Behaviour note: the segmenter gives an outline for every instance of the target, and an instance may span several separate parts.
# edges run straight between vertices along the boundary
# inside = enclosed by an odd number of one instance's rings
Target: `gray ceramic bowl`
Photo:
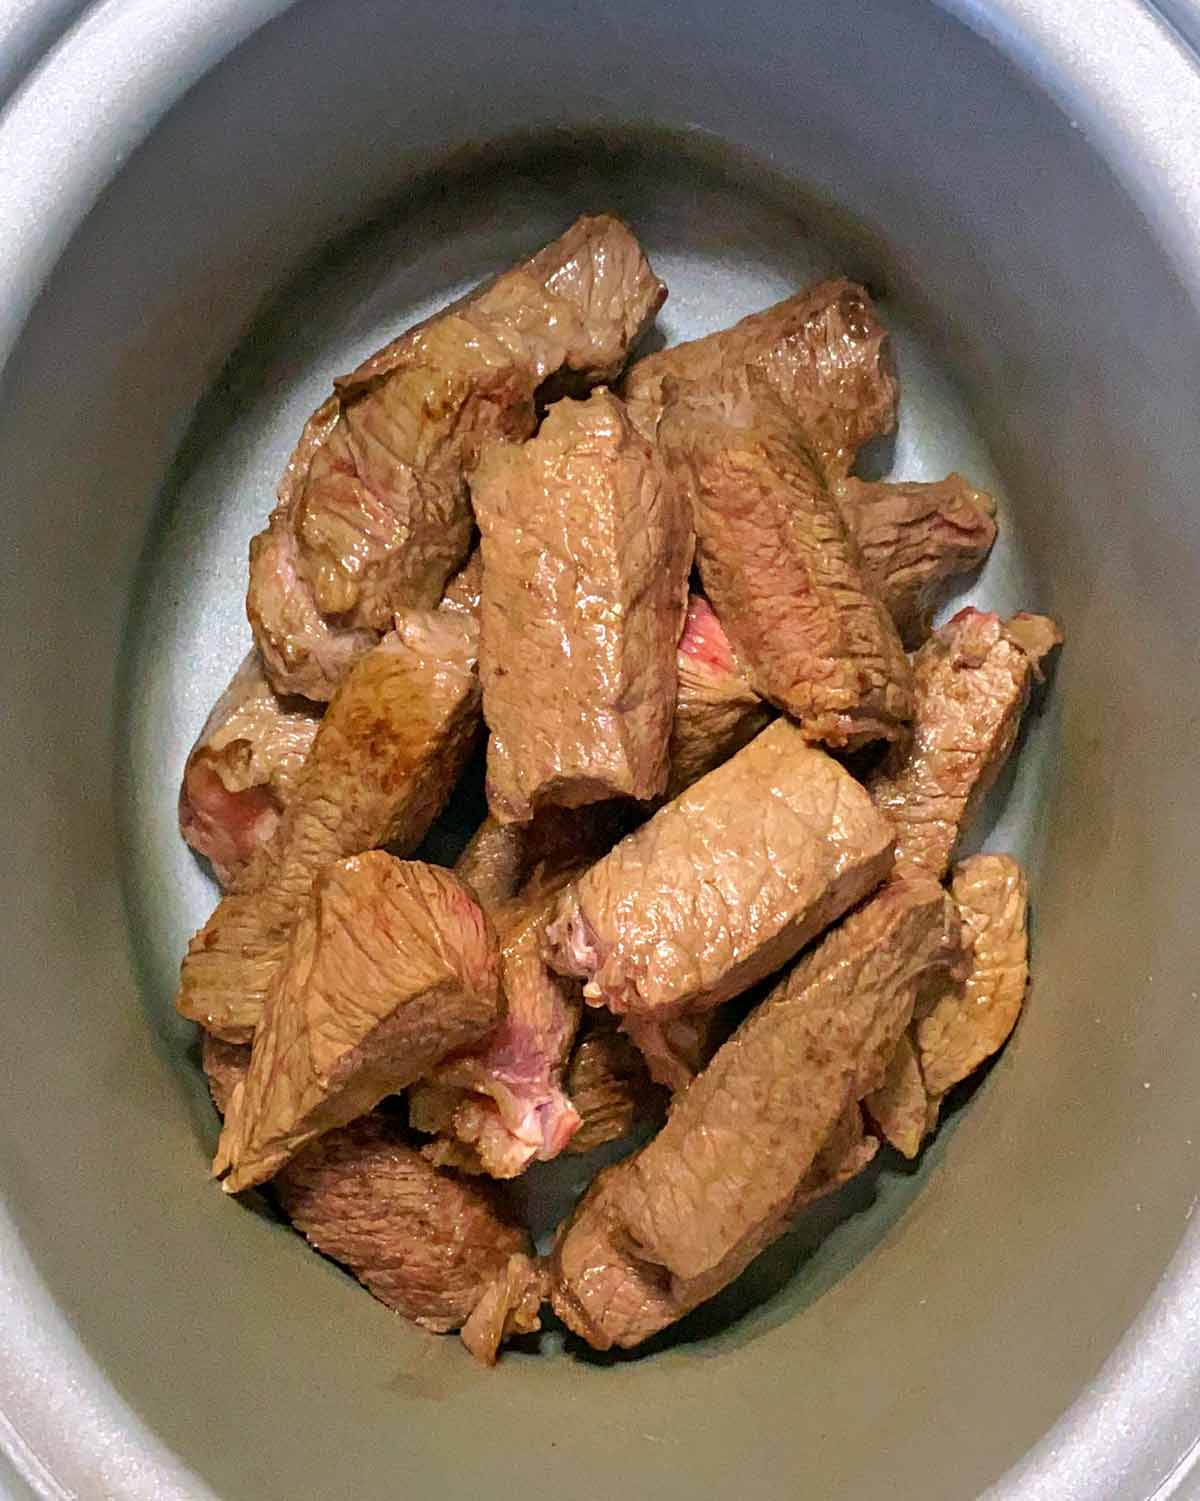
[[[1200,1495],[1186,1476],[1196,1433],[1200,1008],[1195,888],[1200,448],[1200,90],[1194,9],[1117,0],[919,0],[549,3],[393,0],[11,1],[0,21],[0,343],[8,362],[0,405],[6,770],[0,1124],[0,1427],[14,1495],[132,1498],[628,1497],[849,1498],[1136,1498]],[[720,1306],[648,1357],[590,1362],[549,1350],[479,1371],[456,1345],[407,1328],[278,1225],[224,1199],[203,1172],[215,1130],[188,1035],[168,1009],[179,948],[213,893],[172,832],[174,792],[186,743],[243,643],[241,563],[291,437],[328,377],[414,313],[595,206],[628,213],[674,289],[664,322],[671,337],[719,324],[835,263],[871,282],[897,332],[906,398],[894,469],[913,477],[959,465],[1002,492],[1006,541],[977,590],[986,603],[1047,609],[1064,619],[1070,642],[1014,783],[988,812],[987,839],[1022,851],[1035,868],[1036,984],[1019,1036],[910,1177],[888,1166],[792,1237]]]

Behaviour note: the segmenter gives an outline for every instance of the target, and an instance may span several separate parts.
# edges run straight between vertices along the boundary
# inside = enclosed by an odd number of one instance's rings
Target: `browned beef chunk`
[[[474,1044],[494,1026],[502,1012],[496,939],[487,919],[466,888],[444,869],[373,852],[325,867],[291,936],[285,965],[268,992],[244,1084],[231,1097],[214,1168],[230,1193],[266,1180],[314,1137],[354,1120],[429,1071],[445,1054]]]
[[[1043,616],[1019,615],[1004,623],[997,615],[967,608],[939,630],[914,658],[917,713],[910,743],[892,747],[868,784],[877,804],[896,823],[896,874],[926,873],[940,879],[946,874],[959,834],[995,780],[1015,744],[1020,721],[1042,658],[1062,639],[1057,625]]]
[[[463,1181],[432,1166],[407,1141],[395,1121],[372,1114],[318,1139],[287,1165],[274,1184],[281,1203],[294,1224],[318,1250],[347,1266],[378,1300],[434,1332],[446,1332],[462,1326],[494,1281],[505,1274],[510,1257],[530,1251],[528,1235],[503,1212],[485,1185]]]
[[[440,605],[441,609],[467,616],[478,622],[480,610],[482,587],[482,556],[477,546],[462,566],[448,581]]]
[[[808,739],[850,749],[878,738],[896,740],[912,716],[912,675],[892,618],[865,580],[856,547],[836,502],[822,481],[798,431],[779,401],[762,388],[732,399],[699,386],[665,383],[666,405],[659,429],[659,443],[694,506],[697,562],[706,593],[756,691],[799,721]]]
[[[962,861],[953,872],[951,891],[958,906],[969,951],[969,969],[963,984],[948,988],[914,1028],[921,1067],[927,1091],[937,1099],[1001,1048],[1014,1028],[1022,1007],[1028,982],[1027,881],[1018,863],[1008,855],[981,854]]]
[[[678,689],[669,749],[670,766],[666,796],[671,799],[749,742],[773,718],[773,712],[753,689],[738,668],[728,637],[707,600],[695,594],[689,597],[685,626],[677,647]]]
[[[592,382],[612,380],[666,294],[631,233],[620,221],[601,215],[579,219],[559,240],[387,346],[344,379],[309,421],[283,476],[268,528],[253,540],[247,610],[271,680],[277,689],[327,701],[355,660],[379,640],[399,607],[432,607],[467,552],[473,525],[465,478],[487,440],[523,440],[535,430],[535,388],[558,371]]]
[[[298,697],[283,697],[272,689],[256,648],[250,652],[210,714],[188,758],[180,791],[179,814],[182,837],[199,853],[207,857],[225,890],[238,890],[258,851],[270,840],[298,782],[300,771],[314,740],[325,705]],[[482,566],[478,548],[448,583],[441,608],[478,618]]]
[[[179,796],[179,830],[192,848],[207,858],[224,889],[237,889],[254,856],[275,832],[281,814],[294,792],[302,765],[315,737],[322,707],[300,699],[281,699],[266,680],[257,651],[249,653],[209,715],[187,759]]]
[[[867,1111],[882,1137],[906,1157],[914,1159],[926,1137],[935,1127],[938,1114],[937,1102],[932,1100],[926,1087],[913,1035],[914,1029],[911,1025],[899,1041],[880,1085],[864,1101]]]
[[[996,536],[994,498],[973,488],[959,475],[934,483],[875,483],[849,478],[834,486],[834,493],[859,552],[864,578],[891,613],[906,648],[915,649],[927,639],[934,610],[944,597],[949,584],[976,569],[988,554]]]
[[[521,1252],[510,1257],[502,1273],[490,1283],[461,1330],[462,1342],[476,1359],[487,1366],[495,1363],[500,1345],[512,1335],[532,1333],[540,1328],[540,1309],[548,1294],[548,1274],[540,1262]]]
[[[463,1339],[476,1357],[492,1364],[500,1343],[510,1335],[538,1329],[538,1309],[545,1296],[545,1273],[528,1255],[529,1239],[489,1190],[435,1169],[412,1147],[395,1119],[373,1114],[322,1135],[279,1170],[272,1187],[296,1226],[318,1250],[344,1263],[381,1302],[437,1333],[471,1324]],[[249,1068],[250,1046],[227,1043],[206,1033],[203,1042],[203,1063],[215,1105],[221,1114]]]
[[[398,616],[398,628],[356,665],[327,711],[275,835],[254,860],[239,893],[226,896],[203,929],[193,938],[183,965],[177,1005],[181,1013],[231,1041],[248,1041],[259,1019],[267,989],[283,961],[289,936],[317,874],[329,862],[385,844],[402,853],[415,848],[447,800],[475,740],[479,716],[479,688],[475,662],[476,627],[471,619],[446,611],[411,611]]]
[[[568,1144],[567,1151],[582,1153],[629,1134],[638,1116],[657,1117],[665,1111],[666,1093],[652,1082],[639,1048],[623,1034],[607,1012],[588,1010],[566,1077],[566,1088],[580,1119],[580,1125]]]
[[[565,877],[546,885],[537,884],[524,895],[491,910],[501,947],[501,982],[506,1005],[504,1015],[481,1043],[444,1060],[410,1096],[413,1124],[452,1139],[458,1148],[447,1154],[435,1144],[433,1159],[473,1165],[495,1178],[514,1178],[534,1160],[550,1160],[562,1151],[579,1125],[579,1116],[563,1088],[563,1076],[582,1010],[578,983],[550,971],[541,953],[545,926]]]
[[[957,938],[952,906],[936,882],[891,883],[823,940],[749,1017],[673,1108],[664,1130],[639,1153],[601,1175],[559,1233],[552,1264],[554,1308],[567,1324],[598,1348],[636,1345],[727,1285],[787,1225],[800,1205],[868,1160],[871,1148],[862,1141],[857,1102],[878,1084],[911,1015],[917,991],[932,972],[955,961]]]
[[[742,389],[750,370],[765,378],[781,401],[827,482],[847,476],[860,447],[870,439],[894,430],[898,394],[886,334],[864,289],[843,279],[819,284],[741,322],[734,327],[644,358],[631,368],[623,387],[634,420],[647,435],[655,432],[662,412],[665,384],[672,379],[691,381],[712,391]]]
[[[499,821],[525,823],[544,805],[578,806],[621,795],[647,800],[665,788],[668,744],[676,692],[675,649],[683,624],[693,539],[688,509],[655,449],[633,429],[617,397],[599,391],[583,402],[561,401],[552,406],[537,437],[523,446],[497,445],[485,451],[471,485],[484,558],[480,663],[485,717],[491,734],[488,753],[488,804]]]
[[[584,998],[620,1014],[666,1022],[688,1011],[712,1008],[770,974],[888,875],[892,858],[892,831],[858,783],[834,760],[806,743],[801,731],[782,719],[660,811],[575,881],[561,897],[546,938],[552,966],[585,979]]]
[[[918,1006],[912,1024],[896,1050],[882,1086],[866,1099],[867,1109],[887,1142],[912,1159],[935,1127],[945,1092],[967,1077],[1006,1042],[1019,1016],[1028,983],[1027,882],[1017,862],[1007,855],[984,854],[971,857],[955,867],[950,887],[961,919],[966,966],[962,975],[946,977]]]
[[[489,814],[480,824],[455,865],[455,872],[474,890],[482,905],[489,910],[516,897],[538,869],[548,881],[563,873],[578,870],[608,851],[630,825],[630,806],[622,802],[611,802],[572,809],[545,807],[528,825],[502,824]]]
[[[237,1086],[243,1082],[249,1066],[251,1048],[249,1044],[231,1043],[206,1032],[202,1036],[202,1063],[214,1105],[220,1115],[224,1116]]]

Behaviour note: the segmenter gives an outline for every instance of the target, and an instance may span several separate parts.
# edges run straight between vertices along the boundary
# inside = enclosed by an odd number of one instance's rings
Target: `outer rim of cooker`
[[[66,0],[11,0],[0,24],[0,361],[6,361],[51,270],[101,191],[171,106],[224,56],[294,0]],[[1200,0],[934,0],[1006,54],[1084,132],[1150,222],[1193,298],[1200,307],[1200,171]],[[1192,1223],[1149,1301],[1087,1392],[989,1493],[997,1501],[1082,1501],[1119,1496],[1151,1501],[1200,1499],[1200,1225]],[[73,1497],[68,1472],[119,1477],[112,1501],[193,1501],[214,1494],[176,1460],[119,1397],[61,1316],[0,1204],[0,1499]]]

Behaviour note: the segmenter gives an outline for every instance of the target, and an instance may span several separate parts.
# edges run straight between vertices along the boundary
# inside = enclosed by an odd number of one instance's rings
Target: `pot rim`
[[[6,362],[47,279],[91,207],[131,153],[186,91],[254,31],[291,7],[295,0],[200,0],[183,7],[166,0],[15,0],[0,21],[0,302],[0,362]],[[1200,182],[1194,142],[1200,142],[1200,0],[934,0],[1016,64],[1086,135],[1154,229],[1184,286],[1200,308]],[[988,1494],[998,1501],[1068,1501],[1121,1495],[1181,1501],[1200,1495],[1200,1225],[1190,1222],[1157,1288],[1085,1394]],[[0,1498],[75,1496],[66,1475],[106,1476],[115,1501],[195,1501],[215,1494],[174,1457],[118,1395],[60,1313],[0,1204]]]

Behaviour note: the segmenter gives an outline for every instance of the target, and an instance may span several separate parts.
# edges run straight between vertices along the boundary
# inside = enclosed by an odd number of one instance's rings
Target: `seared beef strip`
[[[834,486],[834,494],[859,553],[864,578],[891,613],[906,649],[916,649],[928,638],[932,616],[950,583],[980,566],[996,538],[995,501],[988,493],[974,489],[959,475],[953,474],[934,483],[872,483],[849,477]]]
[[[782,404],[759,380],[734,401],[699,386],[664,383],[666,405],[659,428],[659,443],[694,506],[697,563],[706,593],[755,689],[800,722],[807,738],[843,749],[901,736],[913,713],[911,672],[892,618],[865,580],[855,543]]]
[[[655,434],[662,413],[665,384],[671,380],[689,381],[712,392],[742,390],[751,371],[766,379],[786,409],[824,480],[832,482],[847,475],[862,444],[894,429],[898,394],[887,338],[865,289],[839,278],[819,284],[718,333],[653,354],[635,363],[622,386],[634,422],[648,435]]]
[[[580,218],[564,235],[524,262],[402,336],[335,383],[335,392],[311,417],[283,477],[268,528],[252,541],[247,612],[275,688],[327,701],[353,663],[386,631],[397,608],[433,606],[468,549],[473,525],[465,481],[485,441],[520,441],[535,431],[534,391],[547,377],[563,371],[590,383],[611,380],[667,294],[626,225],[609,216]]]
[[[317,733],[322,707],[300,699],[281,699],[267,682],[257,650],[251,650],[210,713],[188,757],[179,795],[179,822],[182,835],[192,848],[209,860],[221,886],[236,890],[257,850],[270,839],[297,784],[301,767]]]
[[[267,988],[282,963],[289,936],[318,872],[328,863],[387,843],[397,854],[414,850],[444,805],[472,748],[479,720],[479,684],[475,668],[476,628],[471,618],[446,611],[410,611],[397,616],[397,629],[354,667],[326,713],[276,834],[256,857],[239,893],[226,896],[191,943],[184,961],[177,1004],[179,1012],[229,1040],[248,1041],[260,1017]]]
[[[963,985],[947,989],[914,1028],[926,1089],[938,1098],[1001,1048],[1016,1024],[1028,985],[1027,880],[1018,863],[1008,855],[982,854],[965,859],[954,870],[950,887],[962,918],[964,934],[970,946],[970,967]]]
[[[629,1134],[638,1116],[657,1117],[664,1114],[667,1094],[652,1082],[638,1047],[617,1028],[615,1020],[604,1011],[588,1010],[566,1076],[566,1088],[580,1119],[579,1127],[567,1145],[567,1152],[583,1153]]]
[[[877,1084],[911,1015],[918,988],[957,957],[956,923],[948,896],[931,880],[890,884],[825,938],[749,1017],[675,1105],[663,1130],[640,1153],[600,1175],[558,1236],[552,1263],[552,1299],[558,1316],[596,1348],[636,1345],[727,1285],[787,1224],[816,1188],[841,1180],[869,1157],[870,1148],[860,1141],[857,1102]]]
[[[471,1150],[480,1170],[496,1178],[514,1178],[534,1160],[550,1160],[561,1152],[579,1125],[579,1116],[563,1088],[563,1074],[578,1025],[581,1006],[578,983],[550,971],[542,956],[544,929],[566,876],[548,884],[536,882],[524,895],[490,911],[501,946],[501,984],[506,1003],[503,1017],[480,1045],[445,1059],[432,1073],[427,1083],[411,1091],[412,1123],[420,1129],[432,1128]],[[435,1147],[432,1160],[467,1161],[461,1152],[442,1153]]]
[[[966,959],[965,975],[939,985],[924,1005],[919,1005],[908,1033],[898,1046],[882,1087],[867,1098],[867,1109],[886,1140],[911,1159],[935,1127],[945,1093],[968,1076],[1003,1045],[1018,1020],[1028,982],[1027,923],[1027,882],[1020,866],[1008,855],[983,854],[971,857],[955,867],[950,887],[961,919]]]
[[[465,1324],[463,1340],[480,1361],[493,1364],[499,1344],[510,1335],[538,1329],[538,1309],[546,1294],[544,1271],[528,1257],[529,1239],[490,1190],[432,1168],[411,1145],[396,1120],[373,1113],[321,1136],[280,1169],[271,1186],[295,1225],[319,1251],[342,1262],[382,1303],[435,1332],[447,1332]],[[203,1064],[216,1108],[223,1115],[235,1088],[245,1079],[251,1050],[248,1045],[226,1043],[206,1032],[203,1041]]]
[[[542,805],[578,806],[622,795],[645,800],[663,792],[676,687],[675,650],[683,623],[693,542],[689,510],[655,449],[633,429],[617,397],[598,391],[583,402],[564,400],[552,405],[537,437],[522,446],[494,445],[485,450],[471,484],[484,561],[480,660],[484,713],[491,735],[488,752],[488,807],[501,822],[526,823]]]
[[[266,1180],[309,1141],[368,1112],[387,1095],[401,1091],[450,1052],[478,1041],[502,1015],[497,946],[489,922],[464,886],[445,870],[375,851],[325,867],[291,936],[285,966],[268,992],[246,1079],[230,1101],[214,1167],[232,1193]]]
[[[914,658],[917,709],[911,742],[893,747],[867,782],[873,798],[896,824],[896,875],[926,873],[940,880],[946,874],[958,835],[996,779],[1015,743],[1020,720],[1043,657],[1062,639],[1058,627],[1046,617],[1019,614],[1005,623],[995,614],[967,608],[936,633]]]
[[[729,640],[708,601],[695,594],[689,597],[684,629],[677,647],[678,686],[674,720],[669,745],[670,765],[666,796],[671,799],[749,742],[773,718],[773,711],[751,687],[737,666]]]
[[[487,1185],[465,1181],[432,1167],[408,1142],[396,1121],[375,1113],[320,1137],[289,1163],[275,1180],[276,1193],[293,1224],[318,1250],[347,1266],[377,1299],[428,1329],[441,1334],[462,1326],[495,1281],[505,1275],[511,1257],[530,1252],[528,1233],[504,1213]]]
[[[665,807],[576,880],[560,898],[546,938],[551,966],[585,980],[584,999],[620,1014],[662,1022],[721,1003],[773,972],[886,876],[892,863],[892,830],[863,789],[836,761],[806,743],[801,730],[781,719]]]

